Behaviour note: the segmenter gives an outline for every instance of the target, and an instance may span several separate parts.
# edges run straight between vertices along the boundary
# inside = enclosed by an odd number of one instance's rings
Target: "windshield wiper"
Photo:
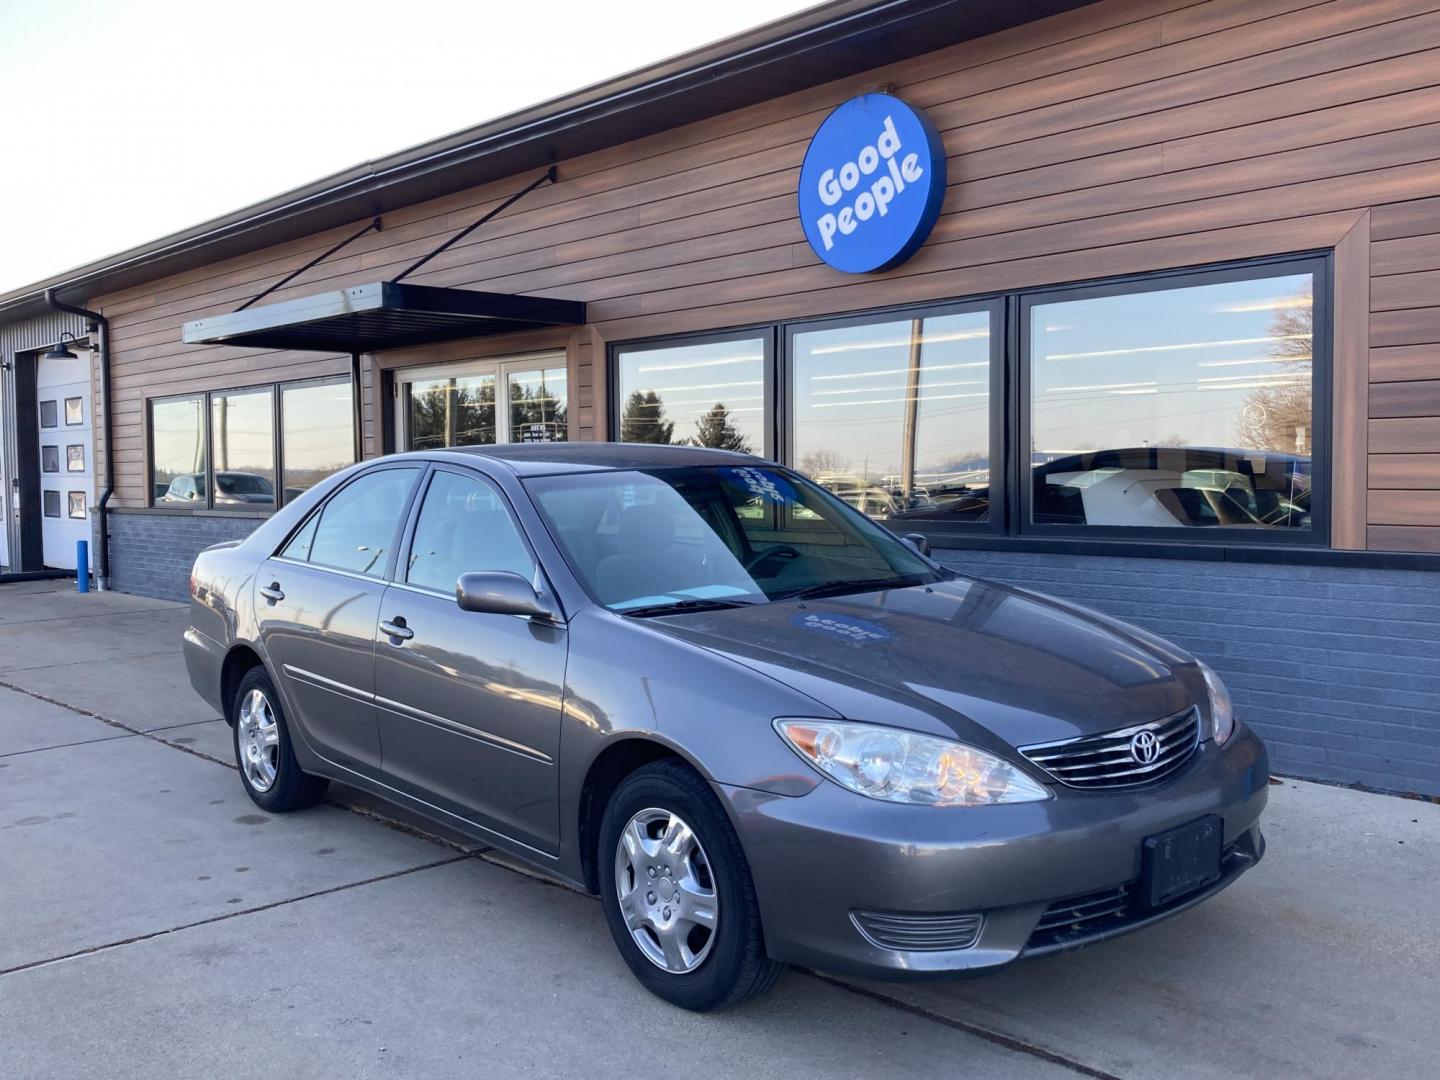
[[[916,579],[907,577],[882,579],[821,582],[778,593],[771,596],[772,601],[813,598],[886,589],[907,587],[922,583]]]
[[[755,605],[757,601],[689,598],[668,603],[647,605],[618,610],[619,614],[632,617],[646,617],[691,612],[720,610]]]

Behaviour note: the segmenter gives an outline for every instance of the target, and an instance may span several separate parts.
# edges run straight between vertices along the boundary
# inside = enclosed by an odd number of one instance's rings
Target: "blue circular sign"
[[[924,115],[895,96],[877,93],[858,96],[839,106],[826,118],[810,142],[801,170],[798,196],[803,229],[812,248],[826,264],[846,273],[864,273],[892,268],[907,259],[925,242],[940,212],[946,188],[946,157],[938,132]]]

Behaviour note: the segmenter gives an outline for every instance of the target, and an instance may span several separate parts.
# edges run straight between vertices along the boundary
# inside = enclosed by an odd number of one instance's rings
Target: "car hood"
[[[783,682],[844,717],[948,734],[978,744],[1020,746],[1097,733],[1172,715],[1201,699],[1204,681],[1190,656],[1147,632],[1061,601],[980,580],[960,578],[924,586],[876,591],[802,602],[784,601],[710,612],[687,613],[648,620],[655,629],[687,640]]]

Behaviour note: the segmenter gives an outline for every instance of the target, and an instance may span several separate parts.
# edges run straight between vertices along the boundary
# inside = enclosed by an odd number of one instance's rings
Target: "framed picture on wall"
[[[42,473],[59,473],[59,446],[42,445]]]
[[[74,519],[84,519],[87,513],[85,492],[79,491],[69,491],[68,496],[68,517]]]
[[[41,400],[40,405],[40,424],[42,428],[54,428],[58,426],[58,409],[56,400]]]
[[[61,516],[60,509],[60,492],[46,489],[43,493],[43,515],[46,517],[58,518]]]
[[[65,425],[70,426],[78,426],[84,423],[83,411],[83,397],[73,397],[65,399]]]
[[[72,444],[66,446],[66,455],[67,461],[66,468],[67,472],[84,472],[86,467],[85,462],[85,449],[83,445]]]

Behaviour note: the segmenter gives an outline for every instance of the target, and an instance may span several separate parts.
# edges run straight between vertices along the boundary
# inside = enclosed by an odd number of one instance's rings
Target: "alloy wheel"
[[[638,948],[654,965],[675,975],[695,971],[710,953],[718,926],[718,896],[710,862],[695,832],[677,815],[665,809],[647,808],[636,813],[621,832],[615,854],[615,880],[620,910]]]
[[[266,792],[274,785],[278,771],[279,751],[279,729],[274,709],[263,691],[257,688],[250,690],[241,703],[237,723],[237,745],[240,764],[248,783],[257,792]]]

